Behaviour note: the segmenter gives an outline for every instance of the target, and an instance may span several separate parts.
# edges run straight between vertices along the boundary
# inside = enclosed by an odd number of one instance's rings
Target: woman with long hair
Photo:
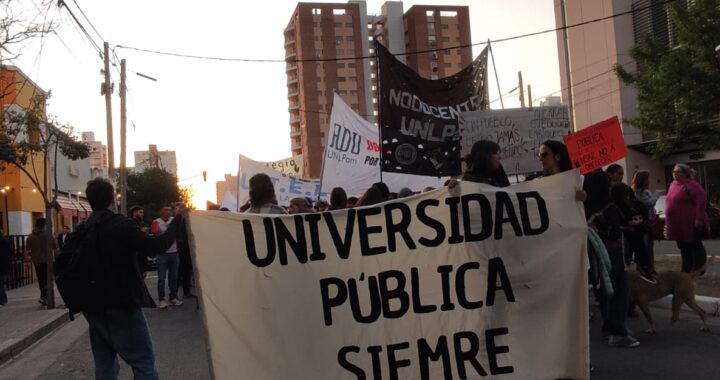
[[[638,261],[639,269],[642,272],[654,274],[654,251],[653,247],[654,231],[653,226],[655,226],[658,220],[655,212],[655,208],[659,195],[657,191],[653,192],[649,190],[649,183],[650,173],[646,170],[639,170],[634,175],[631,182],[631,186],[633,190],[635,200],[646,208],[644,228],[642,238],[642,242],[645,247],[645,252],[647,255],[647,262],[642,262]]]
[[[707,196],[701,185],[694,179],[695,171],[686,164],[676,164],[672,172],[674,180],[671,184],[667,194],[665,214],[666,218],[665,231],[667,240],[675,240],[678,247],[681,251],[682,267],[682,272],[702,271],[707,260],[707,254],[703,245],[702,240],[709,230],[709,222],[706,210],[707,204]]]
[[[543,176],[549,176],[563,172],[574,169],[570,158],[569,153],[565,144],[559,141],[551,140],[546,140],[539,146],[537,155],[543,170]],[[577,189],[575,197],[577,201],[584,202],[587,198],[587,193],[581,189]]]
[[[508,187],[510,183],[508,178],[501,163],[501,149],[498,144],[487,140],[480,140],[475,143],[472,148],[469,156],[466,160],[468,168],[462,178],[463,180],[488,184],[497,187]]]

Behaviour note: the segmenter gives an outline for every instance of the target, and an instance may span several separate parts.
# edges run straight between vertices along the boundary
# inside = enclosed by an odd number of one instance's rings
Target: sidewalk
[[[62,304],[62,299],[57,291],[55,296],[56,304],[62,307],[51,310],[47,310],[37,302],[39,295],[39,289],[37,284],[32,284],[8,291],[8,304],[0,308],[0,366],[69,320],[67,311]]]

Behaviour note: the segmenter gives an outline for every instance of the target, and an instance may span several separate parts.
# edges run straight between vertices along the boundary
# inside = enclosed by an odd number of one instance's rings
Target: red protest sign
[[[621,159],[627,156],[627,150],[624,142],[622,130],[617,115],[611,118],[581,130],[573,134],[564,137],[564,141],[567,147],[572,163],[575,168],[580,168],[581,173],[585,174]]]

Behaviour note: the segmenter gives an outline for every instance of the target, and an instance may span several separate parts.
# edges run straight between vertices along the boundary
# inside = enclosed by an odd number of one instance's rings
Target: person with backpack
[[[152,256],[167,249],[176,239],[185,211],[181,212],[162,234],[153,237],[141,231],[140,227],[128,217],[114,212],[109,209],[115,197],[113,185],[107,179],[97,178],[88,182],[86,190],[87,197],[93,211],[89,218],[70,236],[57,260],[56,283],[71,315],[81,311],[89,324],[91,345],[95,364],[95,376],[99,379],[118,379],[118,355],[130,366],[136,379],[158,379],[158,372],[155,364],[154,349],[147,322],[141,308],[156,307],[143,280],[139,265],[138,255]]]

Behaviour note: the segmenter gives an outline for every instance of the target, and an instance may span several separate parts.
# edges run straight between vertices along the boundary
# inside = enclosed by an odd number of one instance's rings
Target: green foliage
[[[720,149],[720,57],[714,48],[720,44],[720,0],[697,0],[687,5],[682,1],[674,1],[667,5],[676,32],[677,46],[671,48],[667,43],[647,37],[631,49],[630,54],[638,64],[639,70],[633,73],[621,66],[616,66],[617,74],[623,82],[636,88],[638,93],[638,117],[625,120],[642,130],[656,133],[657,140],[650,149],[658,156],[670,153],[679,143],[693,142],[705,149]]]
[[[159,216],[158,212],[160,208],[182,200],[180,187],[178,185],[178,180],[176,176],[160,168],[149,168],[142,172],[130,172],[127,176],[127,189],[126,191],[128,208],[138,205],[144,208],[146,221],[150,221]]]

